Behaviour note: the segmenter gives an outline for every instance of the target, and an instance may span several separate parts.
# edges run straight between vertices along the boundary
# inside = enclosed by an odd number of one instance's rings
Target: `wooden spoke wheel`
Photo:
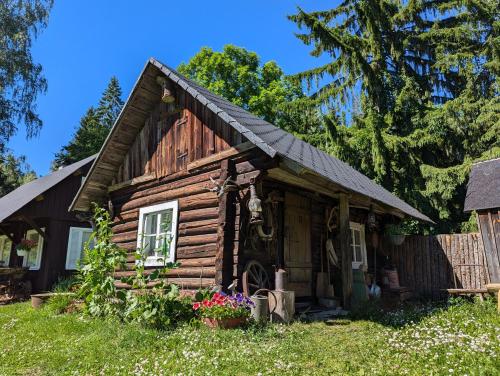
[[[269,277],[265,269],[262,264],[255,260],[250,260],[247,264],[242,275],[243,292],[246,296],[250,296],[254,294],[257,290],[262,289],[268,289],[270,286],[270,282]]]

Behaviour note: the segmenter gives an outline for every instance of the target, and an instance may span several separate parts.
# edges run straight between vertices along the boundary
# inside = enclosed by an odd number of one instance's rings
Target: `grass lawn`
[[[296,323],[290,326],[274,325],[264,329],[251,328],[244,330],[210,330],[205,328],[185,327],[169,332],[161,332],[111,321],[90,319],[77,314],[55,315],[47,308],[34,312],[27,303],[0,306],[0,375],[216,375],[281,375],[384,374],[494,375],[500,373],[500,316],[496,312],[494,303],[490,301],[485,303],[456,303],[443,308],[426,307],[387,314],[383,320],[372,321],[344,319],[327,323]]]

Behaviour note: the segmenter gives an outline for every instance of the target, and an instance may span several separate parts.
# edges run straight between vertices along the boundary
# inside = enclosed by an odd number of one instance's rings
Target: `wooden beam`
[[[218,216],[217,243],[215,265],[216,270],[215,277],[215,283],[225,290],[232,283],[233,251],[235,235],[235,218],[236,210],[235,206],[236,192],[230,191],[222,194],[219,198]],[[224,159],[221,164],[220,183],[234,176],[235,168],[234,161],[228,159]]]
[[[397,209],[390,206],[379,202],[369,197],[353,191],[350,191],[333,182],[321,175],[304,167],[293,161],[285,158],[280,164],[279,168],[288,174],[286,176],[281,172],[276,169],[270,172],[269,176],[276,175],[275,179],[315,191],[333,198],[338,198],[338,193],[344,193],[348,194],[351,208],[355,203],[358,207],[370,210],[372,206],[376,210],[382,213],[387,213],[395,216],[399,218],[403,218],[407,215]]]
[[[256,147],[253,143],[249,142],[245,142],[240,144],[213,155],[203,158],[197,160],[187,164],[187,169],[188,171],[196,169],[206,165],[226,159],[233,157],[239,154],[249,150]]]
[[[6,236],[14,243],[15,241],[13,236],[12,236],[6,231],[2,228],[0,226],[0,234],[2,234]]]
[[[350,245],[349,211],[349,201],[347,195],[343,194],[340,194],[339,201],[339,221],[340,223],[339,230],[341,257],[342,285],[344,309],[351,309],[353,276],[352,273],[352,253]]]
[[[154,173],[149,173],[151,174],[147,174],[116,184],[112,185],[108,187],[108,192],[111,192],[127,187],[150,181],[156,179],[156,174]]]
[[[21,216],[21,217],[23,221],[24,221],[29,224],[32,228],[36,230],[38,234],[44,238],[44,240],[48,241],[49,239],[48,235],[30,218],[24,215]]]
[[[309,190],[313,192],[317,192],[329,197],[335,198],[339,198],[339,192],[327,188],[310,180],[305,179],[285,170],[282,168],[275,168],[268,170],[268,177],[291,185]]]

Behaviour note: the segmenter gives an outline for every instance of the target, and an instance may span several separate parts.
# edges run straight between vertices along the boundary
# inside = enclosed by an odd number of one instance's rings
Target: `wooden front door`
[[[311,229],[310,220],[311,204],[309,199],[293,194],[286,193],[285,198],[284,239],[284,245],[285,267],[288,273],[288,289],[295,291],[296,297],[312,296],[312,274],[311,251]]]

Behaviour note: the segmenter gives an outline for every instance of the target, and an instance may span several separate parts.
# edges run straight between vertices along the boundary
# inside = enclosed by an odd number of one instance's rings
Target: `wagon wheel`
[[[259,262],[255,260],[250,260],[247,264],[242,275],[243,292],[246,296],[250,296],[254,294],[257,290],[262,289],[268,289],[270,284],[269,278],[267,273],[264,267]]]

